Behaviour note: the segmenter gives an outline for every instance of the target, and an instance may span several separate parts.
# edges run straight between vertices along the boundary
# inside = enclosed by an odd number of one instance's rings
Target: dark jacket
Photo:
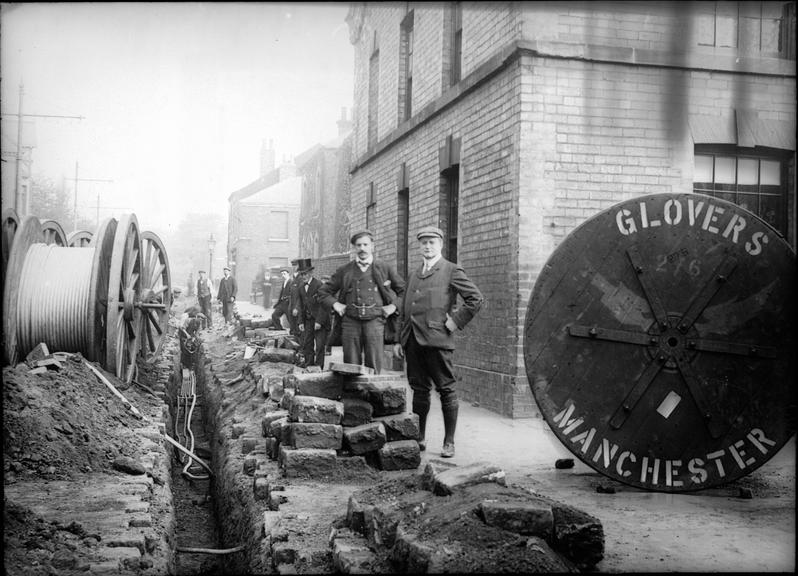
[[[317,299],[317,294],[322,284],[319,280],[314,277],[309,282],[308,290],[305,291],[304,283],[300,282],[298,285],[297,290],[299,316],[302,321],[313,321],[318,323],[327,329],[330,329],[330,317],[329,308]]]
[[[330,310],[335,302],[349,304],[348,300],[352,295],[355,273],[358,269],[357,263],[353,260],[337,269],[329,281],[325,282],[319,291],[319,298]],[[387,263],[374,259],[370,268],[375,282],[379,289],[384,305],[393,304],[398,307],[405,290],[405,283],[394,267]]]
[[[285,284],[281,283],[280,286],[281,286],[280,291],[278,298],[278,302],[286,302],[290,301],[291,289],[292,284],[293,280],[289,277],[285,282]]]
[[[237,283],[234,277],[230,276],[229,278],[221,278],[217,294],[217,300],[224,302],[236,297],[237,291]]]
[[[405,296],[400,307],[400,319],[399,336],[401,345],[405,346],[412,330],[419,345],[451,350],[455,349],[454,334],[449,332],[445,325],[447,313],[451,316],[458,328],[462,329],[467,325],[480,309],[484,299],[478,288],[466,275],[462,267],[441,257],[426,275],[422,275],[423,266],[419,266],[409,277]],[[458,294],[463,298],[463,305],[454,309]]]

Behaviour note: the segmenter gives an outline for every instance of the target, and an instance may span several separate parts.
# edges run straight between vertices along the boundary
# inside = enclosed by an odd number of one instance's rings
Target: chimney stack
[[[275,168],[275,152],[273,148],[273,140],[269,139],[267,147],[265,138],[262,142],[260,164],[260,175],[262,176],[274,170]]]
[[[346,107],[341,107],[341,118],[337,121],[338,131],[338,137],[343,136],[352,130],[352,121],[347,119],[347,111]]]

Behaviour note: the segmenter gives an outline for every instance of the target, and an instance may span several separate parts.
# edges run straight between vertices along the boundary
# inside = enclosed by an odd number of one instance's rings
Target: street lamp
[[[208,238],[209,256],[209,278],[212,282],[212,270],[213,254],[216,242],[212,232]]]

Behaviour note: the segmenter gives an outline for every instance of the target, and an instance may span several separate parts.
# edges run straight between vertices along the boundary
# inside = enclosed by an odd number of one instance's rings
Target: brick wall
[[[512,3],[513,8],[464,4],[463,82],[444,93],[435,91],[441,85],[442,55],[442,8],[416,9],[415,20],[419,91],[413,119],[399,126],[381,111],[379,145],[369,150],[364,140],[365,108],[362,46],[356,44],[356,109],[351,188],[351,228],[365,225],[367,190],[373,181],[377,192],[375,233],[378,256],[395,262],[398,230],[396,170],[405,162],[410,175],[410,270],[419,262],[413,233],[425,224],[438,224],[441,183],[437,153],[447,136],[461,139],[459,261],[487,297],[483,310],[459,336],[455,362],[462,398],[512,417],[537,414],[526,377],[523,354],[525,315],[536,278],[554,249],[580,223],[613,204],[643,194],[692,191],[693,144],[687,121],[689,113],[720,114],[742,107],[795,126],[795,64],[764,57],[756,63],[730,61],[722,48],[698,46],[700,19],[689,21],[671,4],[631,3],[563,3]],[[398,37],[403,10],[371,6],[364,28]],[[380,91],[394,110],[396,70],[387,39],[381,45]]]

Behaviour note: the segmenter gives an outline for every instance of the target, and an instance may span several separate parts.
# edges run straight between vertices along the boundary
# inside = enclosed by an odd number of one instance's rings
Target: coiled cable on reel
[[[68,352],[81,352],[85,355],[90,346],[91,331],[89,309],[92,304],[90,290],[94,251],[94,247],[74,248],[42,244],[33,244],[28,249],[19,282],[19,290],[16,306],[18,343],[21,350],[30,350],[40,342],[48,342],[50,349]]]

